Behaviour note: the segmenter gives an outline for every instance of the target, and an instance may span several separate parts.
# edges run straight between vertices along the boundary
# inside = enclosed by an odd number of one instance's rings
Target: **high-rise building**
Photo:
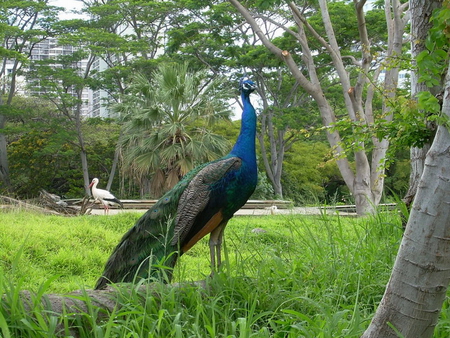
[[[78,47],[58,45],[57,38],[47,38],[34,45],[33,49],[31,50],[30,61],[41,61],[55,59],[61,55],[71,55]],[[42,96],[44,92],[43,88],[38,85],[28,86],[34,80],[21,75],[16,77],[16,94],[27,96]],[[88,88],[83,89],[81,98],[82,100],[81,112],[82,116],[88,117],[92,116],[93,91]],[[14,61],[6,61],[5,65],[4,74],[1,74],[2,81],[9,81],[14,67]],[[74,64],[81,75],[86,70],[87,60],[82,60]],[[61,67],[56,62],[54,67]]]
[[[92,101],[91,110],[89,116],[92,117],[99,117],[103,118],[110,117],[110,113],[106,106],[107,100],[109,97],[108,93],[105,90],[99,89],[92,92]],[[97,58],[92,65],[92,69],[98,72],[101,72],[109,68],[104,60]]]

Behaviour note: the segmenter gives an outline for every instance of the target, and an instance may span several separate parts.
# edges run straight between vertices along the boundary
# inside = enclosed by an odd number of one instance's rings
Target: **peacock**
[[[95,289],[104,289],[108,283],[131,282],[136,279],[153,277],[158,278],[158,273],[164,272],[165,280],[170,281],[177,258],[186,252],[204,236],[210,234],[209,242],[212,274],[221,265],[221,246],[225,227],[236,211],[244,205],[255,190],[257,182],[257,169],[255,149],[256,123],[256,112],[250,101],[250,95],[256,88],[255,83],[245,76],[240,82],[239,86],[243,107],[240,133],[235,144],[230,153],[219,159],[200,165],[189,172],[169,191],[158,200],[135,224],[123,237],[107,261],[103,274],[96,283]]]

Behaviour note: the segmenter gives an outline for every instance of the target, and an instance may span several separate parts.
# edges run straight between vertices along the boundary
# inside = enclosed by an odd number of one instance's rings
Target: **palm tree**
[[[150,187],[153,197],[158,197],[165,191],[173,187],[179,180],[183,176],[197,164],[215,159],[226,153],[230,146],[228,141],[222,137],[214,134],[207,128],[220,119],[228,119],[231,113],[228,102],[231,93],[226,89],[224,78],[210,78],[206,70],[190,72],[188,64],[162,64],[148,77],[141,73],[135,76],[122,103],[116,105],[115,109],[125,119],[121,145],[125,168],[142,184],[150,177]]]

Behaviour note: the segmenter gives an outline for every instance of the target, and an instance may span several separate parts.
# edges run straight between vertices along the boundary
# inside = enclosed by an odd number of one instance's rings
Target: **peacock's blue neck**
[[[236,142],[230,154],[237,156],[241,158],[248,163],[256,163],[255,147],[256,127],[256,114],[254,108],[250,102],[249,93],[242,93],[241,97],[243,104],[243,111],[241,121],[241,128],[240,133]]]

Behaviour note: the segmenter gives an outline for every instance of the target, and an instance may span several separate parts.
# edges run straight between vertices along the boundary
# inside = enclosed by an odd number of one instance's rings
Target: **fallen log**
[[[88,214],[91,212],[93,204],[87,196],[81,199],[78,206],[69,205],[58,196],[41,189],[39,198],[31,201],[22,201],[11,197],[0,195],[0,209],[7,210],[23,209],[45,214],[54,215],[59,215],[74,216]]]
[[[8,297],[6,293],[2,298],[2,304],[3,309],[11,309],[14,307],[21,307],[28,320],[34,320],[38,321],[45,320],[48,324],[52,319],[57,319],[58,323],[55,329],[55,335],[64,337],[68,334],[73,337],[80,337],[80,329],[85,331],[88,328],[81,328],[79,323],[84,321],[79,319],[83,317],[89,317],[88,322],[93,319],[92,313],[96,313],[96,321],[108,320],[110,315],[116,313],[120,310],[123,299],[129,299],[131,295],[138,295],[140,300],[144,303],[149,295],[158,299],[158,291],[161,287],[170,288],[198,287],[203,290],[207,290],[207,284],[205,280],[201,281],[189,282],[167,284],[158,282],[137,285],[129,283],[117,284],[113,287],[109,286],[102,290],[95,290],[89,289],[83,290],[79,290],[66,294],[39,294],[28,291],[20,291],[18,298],[12,297]],[[10,293],[14,295],[15,291]]]

